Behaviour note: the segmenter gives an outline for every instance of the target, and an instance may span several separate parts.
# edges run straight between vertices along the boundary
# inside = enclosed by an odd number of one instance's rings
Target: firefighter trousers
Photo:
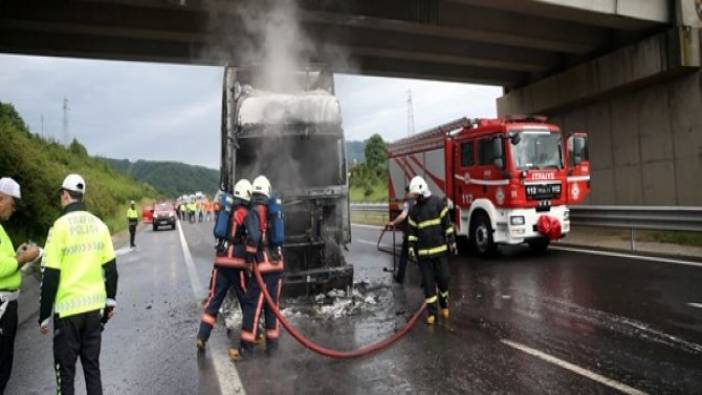
[[[280,331],[277,319],[273,312],[267,304],[264,296],[256,281],[252,281],[249,288],[245,302],[242,306],[243,312],[243,318],[240,345],[242,349],[249,350],[253,348],[257,335],[260,317],[263,314],[265,318],[265,333],[267,350],[271,350],[277,347],[277,343]],[[261,273],[268,292],[275,302],[276,306],[279,306],[280,295],[282,288],[282,282],[283,272],[277,272]]]
[[[427,304],[428,315],[436,315],[438,311],[437,305],[437,301],[441,308],[448,308],[448,283],[449,279],[448,266],[448,260],[446,255],[436,257],[420,258],[419,263],[424,288],[425,300]],[[439,292],[437,293],[437,287]]]
[[[100,309],[63,318],[54,317],[54,333],[53,346],[58,393],[65,395],[74,395],[74,383],[76,360],[80,357],[86,384],[86,391],[88,395],[97,395],[102,394],[102,389],[99,359],[101,346],[102,314]]]
[[[248,273],[243,269],[219,267],[215,266],[212,271],[208,296],[204,305],[204,310],[198,332],[197,338],[207,341],[215,324],[221,306],[230,289],[234,288],[237,299],[242,307],[243,305],[243,300],[246,294],[249,283]]]
[[[0,394],[3,394],[6,386],[10,378],[13,363],[14,345],[18,323],[18,301],[11,301],[7,303],[6,309],[0,320]]]

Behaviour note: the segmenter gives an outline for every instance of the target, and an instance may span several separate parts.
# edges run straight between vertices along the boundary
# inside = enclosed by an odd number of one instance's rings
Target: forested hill
[[[116,170],[153,186],[168,196],[174,197],[199,191],[209,194],[213,194],[219,186],[219,171],[201,166],[190,165],[180,162],[139,160],[132,162],[126,159],[99,158],[108,163]]]

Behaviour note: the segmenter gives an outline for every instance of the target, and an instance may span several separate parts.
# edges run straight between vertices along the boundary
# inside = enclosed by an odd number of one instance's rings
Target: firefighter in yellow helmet
[[[5,388],[10,377],[13,363],[14,345],[18,322],[18,305],[19,291],[22,279],[20,269],[24,264],[36,260],[40,253],[40,249],[34,245],[22,244],[16,252],[11,241],[2,225],[0,225],[0,394],[4,393]],[[2,177],[0,181],[0,221],[5,222],[12,216],[16,209],[17,203],[21,198],[20,185],[9,177]]]
[[[448,214],[448,208],[442,198],[432,195],[425,180],[419,176],[415,176],[410,182],[408,191],[416,197],[416,205],[410,210],[408,219],[409,231],[408,241],[409,245],[409,254],[412,259],[418,261],[421,273],[425,296],[425,301],[428,306],[427,324],[431,325],[435,323],[438,311],[437,302],[441,308],[441,314],[444,319],[449,318],[448,299],[449,294],[448,287],[449,278],[447,253],[457,254],[454,230]]]
[[[80,356],[88,394],[102,394],[102,389],[99,359],[103,325],[113,316],[118,277],[114,250],[109,230],[101,220],[86,210],[83,201],[87,185],[80,175],[72,174],[65,178],[60,190],[62,214],[54,223],[49,233],[45,247],[39,318],[41,334],[48,334],[53,309],[53,346],[57,383],[57,393],[73,395],[76,359]]]

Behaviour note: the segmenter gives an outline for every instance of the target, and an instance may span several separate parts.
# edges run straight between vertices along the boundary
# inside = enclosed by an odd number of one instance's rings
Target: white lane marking
[[[223,394],[235,394],[244,395],[246,394],[237,369],[228,359],[228,357],[220,352],[210,352],[214,368],[219,382],[220,388]],[[198,276],[193,259],[179,221],[177,226],[181,245],[190,283],[194,296],[197,301],[204,295],[205,290]],[[208,347],[213,351],[213,347]]]
[[[700,267],[702,267],[702,263],[677,259],[645,256],[622,253],[577,248],[571,247],[551,246],[552,249],[572,252],[576,252],[588,254],[617,257],[663,263],[667,263]]]
[[[602,384],[627,394],[644,395],[646,393],[622,383],[591,371],[553,356],[532,348],[506,339],[502,339],[499,341],[508,346],[523,352],[541,359],[549,363],[553,364]]]
[[[115,256],[118,257],[127,254],[132,250],[130,247],[126,246],[115,251]]]
[[[702,303],[700,303],[691,302],[687,304],[689,305],[688,306],[694,307],[697,308],[702,308]]]

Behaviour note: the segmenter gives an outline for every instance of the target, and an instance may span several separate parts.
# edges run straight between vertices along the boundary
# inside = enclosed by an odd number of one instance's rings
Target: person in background
[[[26,263],[32,262],[38,258],[41,250],[35,245],[23,243],[15,252],[12,242],[0,223],[0,394],[3,394],[10,377],[13,364],[14,346],[18,323],[18,301],[22,277],[20,271],[21,267]],[[5,222],[13,215],[21,198],[20,185],[10,177],[2,177],[0,181],[0,222]]]

